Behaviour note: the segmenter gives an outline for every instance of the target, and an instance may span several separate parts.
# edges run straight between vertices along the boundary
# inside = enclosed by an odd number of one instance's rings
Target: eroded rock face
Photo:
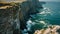
[[[8,34],[6,33],[10,34],[14,34],[12,33],[14,30],[14,29],[15,24],[13,27],[12,22],[13,24],[12,16],[14,20],[17,10],[16,9],[17,7],[10,5],[10,3],[5,4],[7,3],[3,4],[5,3],[1,3],[2,5],[0,7],[0,32],[3,34]]]

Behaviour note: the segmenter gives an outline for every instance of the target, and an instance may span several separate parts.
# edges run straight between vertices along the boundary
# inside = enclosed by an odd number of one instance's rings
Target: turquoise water
[[[60,25],[60,2],[46,2],[45,6],[43,7],[46,7],[50,10],[48,11],[52,13],[49,14],[52,14],[48,16],[47,14],[46,18],[50,21],[48,22],[55,25],[56,23],[56,25]]]
[[[31,15],[30,14],[31,18],[27,21],[27,25],[26,26],[28,31],[31,31],[28,33],[32,34],[37,30],[44,29],[48,27],[49,26],[56,25],[60,25],[60,4],[59,6],[60,2],[46,2],[46,4],[43,4],[43,9],[38,9],[39,13]],[[26,30],[25,29],[25,31],[26,31]]]
[[[39,21],[46,21],[46,23],[49,22],[50,24],[59,25],[60,25],[60,2],[45,2],[47,3],[42,6],[44,7],[41,11],[40,9],[40,13],[33,15],[32,14],[33,18],[32,19]]]
[[[45,2],[47,3],[43,5],[43,9],[39,10],[40,12],[36,14],[30,16],[33,18],[30,18],[28,22],[29,22],[27,28],[28,26],[28,31],[30,27],[32,30],[33,31],[38,30],[36,29],[41,29],[51,25],[60,25],[60,2]],[[32,26],[33,27],[31,27],[31,26]]]

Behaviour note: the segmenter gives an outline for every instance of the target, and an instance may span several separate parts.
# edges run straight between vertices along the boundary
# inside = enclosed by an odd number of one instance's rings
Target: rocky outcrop
[[[53,26],[48,26],[48,28],[39,30],[36,30],[34,34],[59,34],[59,31],[58,31],[60,28],[60,26],[56,25],[51,25]]]

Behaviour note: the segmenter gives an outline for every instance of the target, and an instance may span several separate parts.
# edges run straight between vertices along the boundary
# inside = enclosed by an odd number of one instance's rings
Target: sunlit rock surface
[[[48,28],[44,29],[44,28],[40,30],[36,30],[34,34],[60,34],[60,26],[56,25],[51,25],[53,26],[48,26]],[[58,32],[58,30],[59,30],[59,31]]]
[[[16,2],[14,3],[19,2],[21,3],[27,0],[0,0],[0,2],[6,3],[5,2],[9,3],[12,2]]]

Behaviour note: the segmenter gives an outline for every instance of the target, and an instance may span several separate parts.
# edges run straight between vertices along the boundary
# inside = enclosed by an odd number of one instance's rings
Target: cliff
[[[30,1],[30,0],[26,1],[22,3],[21,4],[21,8],[20,6],[21,10],[20,15],[22,11],[22,16],[20,16],[20,19],[22,23],[19,24],[21,24],[21,28],[22,29],[26,28],[26,24],[26,20],[27,22],[29,18],[32,18],[29,16],[37,13],[39,13],[38,9],[43,9],[42,4],[44,4],[44,2],[41,2],[41,3],[37,0],[31,0],[32,1]],[[24,22],[25,25],[23,25]],[[22,27],[23,26],[25,26],[25,27]],[[22,18],[23,18],[23,19],[22,20]]]
[[[22,31],[23,29],[28,29],[26,28],[26,21],[28,21],[29,18],[31,18],[30,15],[35,14],[40,12],[37,9],[43,9],[42,4],[38,0],[33,0],[33,1],[25,1],[21,3],[20,2],[16,2],[15,1],[10,3],[10,2],[9,3],[0,3],[0,23],[1,23],[1,26],[0,29],[1,31],[0,32],[2,32],[2,33],[4,32],[5,33],[5,31],[8,32],[12,34],[12,32],[11,31],[13,31],[13,33],[19,33],[20,32],[20,28]],[[17,24],[19,24],[17,25]],[[2,32],[2,31],[4,31]],[[3,24],[3,25],[2,25]],[[19,31],[19,32],[18,32]]]

